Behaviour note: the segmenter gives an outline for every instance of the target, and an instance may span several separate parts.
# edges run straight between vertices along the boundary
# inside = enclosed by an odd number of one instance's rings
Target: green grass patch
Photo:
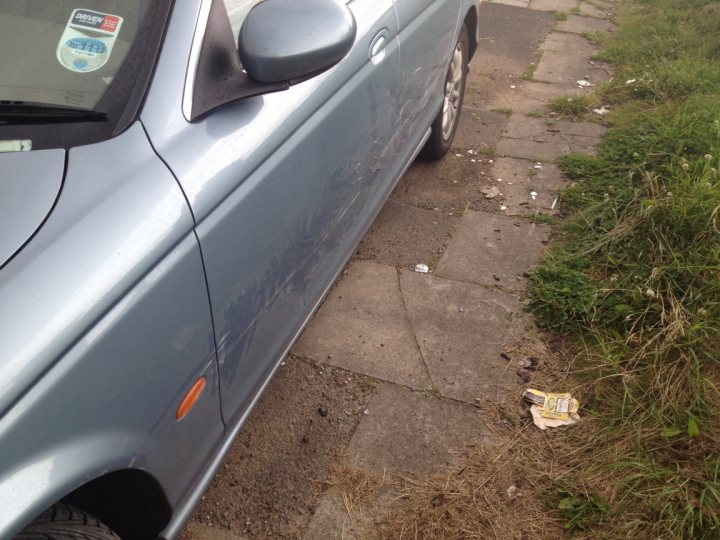
[[[562,11],[555,11],[554,16],[556,21],[561,22],[561,21],[565,21],[568,19],[568,15],[566,12]]]
[[[500,108],[495,108],[491,111],[496,112],[507,115],[511,115],[513,113],[513,109],[510,107],[498,107]]]
[[[598,99],[596,95],[584,95],[572,97],[561,97],[553,99],[548,106],[549,110],[556,113],[560,118],[576,120],[586,118],[597,105]]]
[[[720,395],[720,125],[720,2],[705,0],[626,0],[620,8],[617,31],[603,40],[602,58],[615,64],[616,77],[594,98],[559,99],[550,106],[560,117],[583,118],[597,102],[610,104],[612,127],[593,156],[569,154],[559,164],[572,181],[559,200],[571,217],[556,229],[556,243],[533,274],[529,297],[539,325],[565,335],[575,357],[572,367],[578,396],[584,405],[585,423],[566,431],[554,444],[567,446],[562,463],[548,480],[547,507],[565,522],[567,530],[581,532],[584,537],[631,538],[720,538]]]

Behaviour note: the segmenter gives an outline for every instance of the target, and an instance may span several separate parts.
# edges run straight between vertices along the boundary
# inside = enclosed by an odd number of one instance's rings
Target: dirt
[[[372,379],[328,366],[318,365],[300,358],[290,357],[277,373],[226,458],[207,493],[191,518],[192,522],[251,538],[295,539],[301,537],[326,486],[331,467],[352,436],[376,385]],[[192,540],[190,533],[186,531],[181,540]]]

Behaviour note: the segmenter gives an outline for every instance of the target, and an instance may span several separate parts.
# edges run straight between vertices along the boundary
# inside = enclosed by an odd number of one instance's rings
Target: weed
[[[568,19],[568,15],[566,12],[562,11],[555,11],[555,20],[559,22],[561,21],[565,21]]]
[[[577,6],[574,7],[570,9],[570,14],[575,15],[580,15],[581,13],[581,11],[579,7]]]
[[[533,118],[542,118],[543,116],[543,114],[541,112],[537,111],[530,111],[526,113],[526,117]]]
[[[579,119],[584,118],[597,103],[597,97],[593,95],[584,95],[572,97],[561,97],[553,99],[549,105],[549,109],[561,118],[574,119]]]
[[[603,103],[613,104],[612,128],[602,140],[596,156],[567,155],[559,163],[572,182],[560,197],[563,208],[575,214],[557,230],[560,239],[533,274],[528,295],[540,326],[564,333],[576,352],[573,368],[591,426],[568,432],[565,442],[574,449],[552,479],[548,506],[564,519],[568,529],[585,531],[589,537],[656,538],[716,538],[720,525],[720,426],[718,381],[720,373],[720,98],[720,4],[706,0],[627,0],[620,9],[618,30],[603,40],[602,58],[616,64],[616,79],[600,90]],[[560,117],[583,117],[593,102],[564,99],[551,104]]]
[[[479,153],[489,157],[494,157],[496,154],[496,148],[491,146],[486,146],[488,147],[482,147],[478,149]]]
[[[510,107],[499,107],[491,110],[494,112],[496,112],[507,115],[511,115],[513,113],[513,109]]]
[[[520,217],[534,223],[541,224],[545,224],[552,225],[557,224],[558,220],[555,216],[542,212],[536,212],[534,213],[523,213]]]

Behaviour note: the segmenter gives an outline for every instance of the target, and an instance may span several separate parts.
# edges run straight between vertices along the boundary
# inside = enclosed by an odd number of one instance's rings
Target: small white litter
[[[516,85],[511,85],[510,87],[511,89],[515,89],[516,87]]]
[[[636,79],[630,79],[625,82],[625,85],[631,85],[635,83],[636,81]]]
[[[471,150],[473,149],[467,151],[467,153],[471,155],[477,155],[478,152],[475,150]]]
[[[514,499],[517,495],[517,486],[513,484],[508,487],[506,491],[508,499],[510,500]]]
[[[579,87],[591,87],[595,86],[595,85],[586,80],[577,80],[576,82]]]
[[[610,112],[610,109],[606,108],[604,105],[599,108],[593,109],[593,113],[603,116]]]
[[[464,157],[463,154],[457,154],[456,152],[455,156],[458,157]]]
[[[476,163],[477,161],[476,159],[472,159],[470,160],[472,163]]]
[[[535,164],[537,165],[534,165],[534,169],[535,169],[539,170],[543,168],[543,166],[539,164]]]
[[[536,200],[537,196],[538,196],[537,192],[531,190],[530,195],[532,199],[532,200]]]
[[[507,210],[507,207],[503,205],[504,206],[500,206],[500,210],[503,211]]]
[[[429,272],[429,268],[426,264],[420,263],[415,266],[415,272],[422,273],[427,273]]]

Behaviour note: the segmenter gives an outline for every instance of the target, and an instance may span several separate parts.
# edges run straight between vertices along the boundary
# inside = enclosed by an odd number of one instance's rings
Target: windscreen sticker
[[[119,16],[101,13],[85,9],[75,9],[69,19],[58,45],[56,53],[58,60],[63,67],[74,72],[83,73],[95,71],[106,64],[111,55],[113,47],[122,25],[123,19]]]

